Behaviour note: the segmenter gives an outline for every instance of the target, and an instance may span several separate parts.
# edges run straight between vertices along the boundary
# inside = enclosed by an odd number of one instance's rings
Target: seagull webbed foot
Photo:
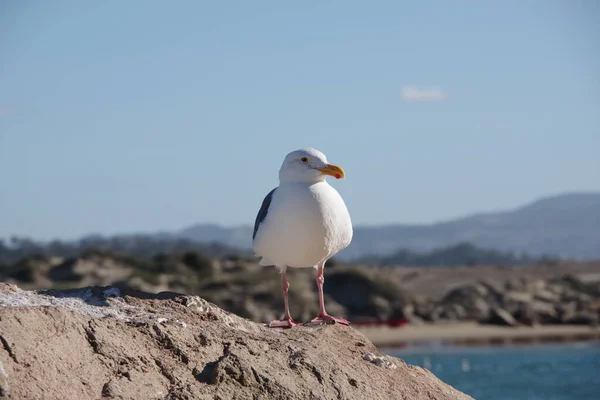
[[[350,322],[340,317],[334,317],[327,314],[320,314],[315,318],[310,321],[314,323],[318,322],[322,322],[335,324],[336,323],[348,326]]]
[[[270,327],[268,328],[291,328],[298,325],[293,319],[289,318],[288,319],[278,320],[271,321],[268,326]]]

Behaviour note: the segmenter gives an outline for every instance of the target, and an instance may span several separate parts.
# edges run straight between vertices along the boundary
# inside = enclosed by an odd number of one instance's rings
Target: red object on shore
[[[404,319],[395,319],[393,320],[389,320],[387,323],[388,326],[393,327],[400,327],[406,325],[408,322],[408,320]]]
[[[371,319],[366,319],[362,320],[354,320],[350,323],[355,326],[384,326],[397,327],[401,327],[408,324],[408,320],[404,319],[396,319],[384,321],[380,321]]]

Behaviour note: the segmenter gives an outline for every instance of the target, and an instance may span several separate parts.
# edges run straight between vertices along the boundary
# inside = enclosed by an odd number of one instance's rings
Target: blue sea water
[[[454,347],[387,349],[386,353],[403,359],[408,363],[427,368],[443,381],[479,400],[581,400],[600,399],[600,343],[573,343],[506,347]]]

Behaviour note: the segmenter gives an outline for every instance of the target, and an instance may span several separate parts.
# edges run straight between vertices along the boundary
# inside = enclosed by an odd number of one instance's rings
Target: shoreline
[[[595,327],[580,325],[550,325],[509,327],[490,325],[482,325],[474,323],[449,323],[441,324],[406,325],[402,327],[358,327],[354,328],[362,333],[377,346],[390,348],[434,344],[473,346],[482,345],[496,345],[500,346],[526,344],[591,341],[600,340],[600,327]]]

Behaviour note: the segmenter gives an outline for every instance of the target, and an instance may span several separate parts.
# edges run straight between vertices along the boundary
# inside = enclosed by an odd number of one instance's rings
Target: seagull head
[[[331,176],[340,179],[345,177],[344,171],[341,167],[328,163],[325,155],[321,152],[315,149],[309,148],[304,148],[289,153],[285,158],[280,169],[279,174],[280,182],[319,182],[324,181],[327,176]]]

